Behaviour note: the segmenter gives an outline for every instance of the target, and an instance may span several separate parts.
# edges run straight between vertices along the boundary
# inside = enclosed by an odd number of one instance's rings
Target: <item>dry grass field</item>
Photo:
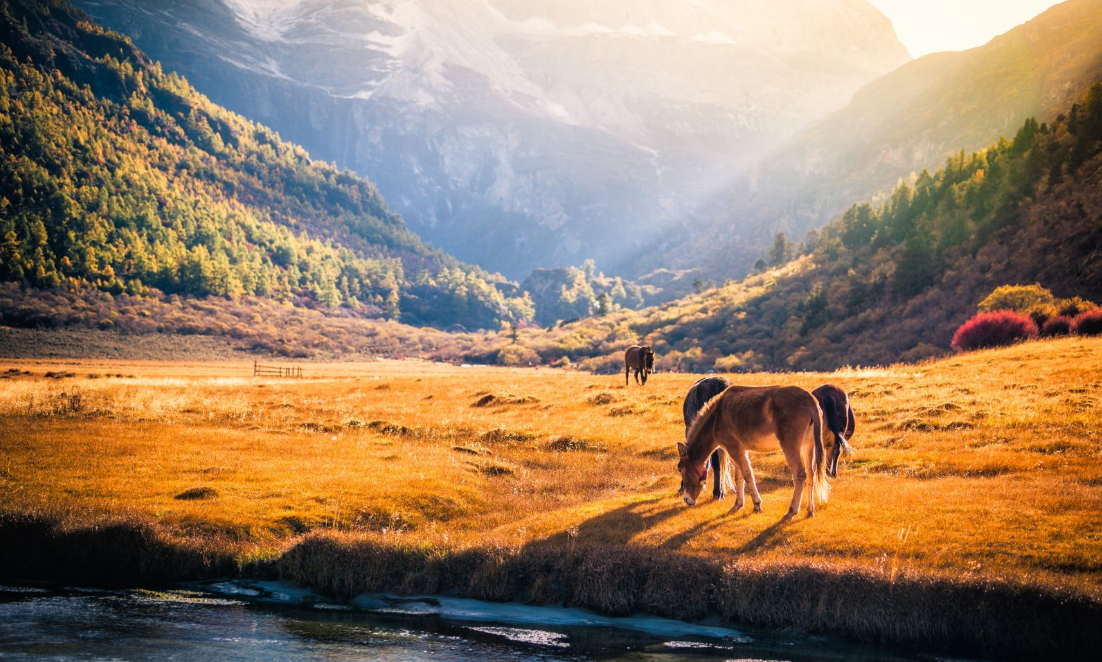
[[[142,523],[171,544],[248,565],[298,554],[298,566],[282,563],[282,573],[340,591],[367,588],[441,589],[441,583],[338,579],[301,560],[303,549],[335,548],[347,555],[357,544],[440,556],[477,548],[507,557],[532,547],[634,550],[743,570],[811,569],[820,575],[856,573],[889,588],[901,581],[1001,587],[1102,604],[1102,341],[1067,339],[968,354],[926,364],[834,373],[736,376],[740,384],[837,384],[850,391],[857,416],[854,457],[841,467],[830,502],[812,518],[779,525],[791,494],[790,477],[779,454],[752,457],[764,499],[764,514],[727,514],[732,500],[686,508],[676,496],[675,442],[682,440],[681,398],[698,376],[656,373],[645,387],[623,385],[623,376],[599,376],[568,371],[445,366],[423,363],[304,364],[306,379],[253,379],[250,364],[18,360],[0,364],[0,507],[10,522],[31,516],[65,531],[116,520]],[[930,639],[928,634],[880,634],[884,639]]]

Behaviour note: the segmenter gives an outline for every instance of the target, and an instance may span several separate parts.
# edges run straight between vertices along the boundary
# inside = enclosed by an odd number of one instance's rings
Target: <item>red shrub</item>
[[[1076,334],[1084,336],[1095,336],[1102,335],[1102,309],[1094,309],[1083,312],[1076,316],[1072,324],[1072,328]]]
[[[1029,316],[1013,311],[1001,310],[977,314],[960,327],[953,336],[952,347],[957,351],[964,351],[1009,345],[1019,341],[1037,337],[1039,331],[1035,322]]]
[[[1041,332],[1043,336],[1050,337],[1071,335],[1072,331],[1073,320],[1065,316],[1056,316],[1047,320],[1042,327]]]

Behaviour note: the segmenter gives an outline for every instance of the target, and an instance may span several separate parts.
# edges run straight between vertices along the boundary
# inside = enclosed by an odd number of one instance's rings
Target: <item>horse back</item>
[[[731,384],[730,380],[720,376],[701,378],[693,386],[687,394],[683,403],[683,416],[686,429],[686,433],[699,412],[710,400],[724,392]]]
[[[727,431],[749,450],[776,450],[778,440],[794,434],[804,432],[818,413],[818,403],[811,393],[802,388],[789,386],[768,386],[764,387],[732,387],[723,393],[723,412]]]

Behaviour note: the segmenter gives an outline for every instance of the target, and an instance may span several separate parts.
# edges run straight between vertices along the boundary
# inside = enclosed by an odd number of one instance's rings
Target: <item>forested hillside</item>
[[[14,0],[0,5],[0,281],[21,282],[31,300],[35,288],[85,288],[155,297],[171,294],[226,297],[256,296],[301,305],[344,310],[353,316],[390,318],[418,324],[486,326],[533,317],[531,302],[522,296],[505,297],[515,286],[427,247],[391,212],[373,185],[349,173],[311,159],[303,149],[283,142],[276,133],[214,105],[175,74],[166,74],[122,36],[101,28],[61,0]]]
[[[961,152],[933,174],[923,170],[914,183],[902,183],[883,205],[857,204],[820,232],[812,232],[796,260],[737,283],[643,311],[625,311],[564,326],[547,334],[522,333],[519,342],[545,359],[570,358],[598,368],[620,365],[622,346],[641,339],[654,345],[659,354],[659,367],[703,370],[822,369],[920,359],[949,351],[954,329],[975,312],[977,304],[999,285],[1037,282],[1060,296],[1102,299],[1102,83],[1096,83],[1085,97],[1049,124],[1027,119],[1014,136],[972,154]],[[784,256],[783,238],[776,252]]]

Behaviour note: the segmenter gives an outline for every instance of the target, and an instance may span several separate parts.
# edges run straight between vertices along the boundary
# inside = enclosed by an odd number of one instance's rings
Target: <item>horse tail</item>
[[[719,469],[718,474],[721,478],[721,484],[731,491],[736,490],[732,475],[732,467],[733,463],[728,452],[723,447],[719,447],[716,451],[719,457]]]
[[[847,440],[852,438],[855,432],[855,416],[852,408],[847,402],[847,424],[845,432],[845,436]]]
[[[813,471],[810,477],[812,492],[819,503],[826,503],[829,499],[831,487],[827,480],[825,452],[822,439],[822,412],[817,403],[811,417],[814,437],[814,450]]]

